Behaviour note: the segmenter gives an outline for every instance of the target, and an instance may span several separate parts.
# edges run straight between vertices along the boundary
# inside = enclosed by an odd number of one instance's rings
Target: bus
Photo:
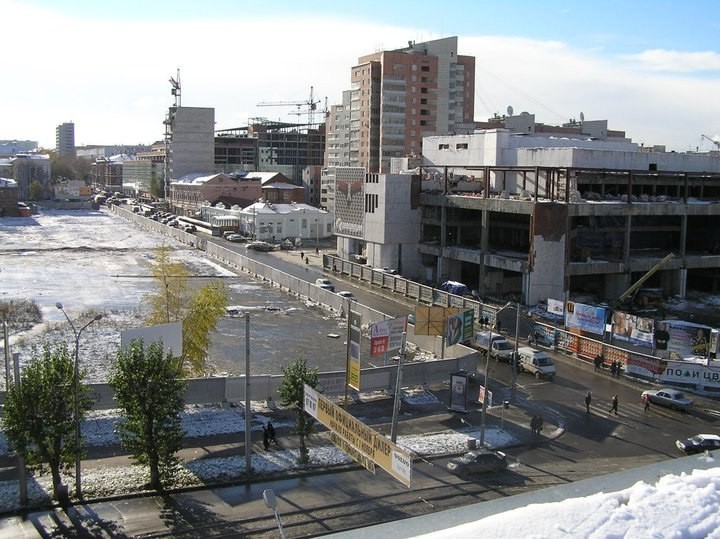
[[[177,219],[181,226],[188,225],[194,225],[197,232],[201,232],[209,235],[216,236],[220,236],[221,234],[220,230],[215,230],[210,223],[201,220],[186,216],[179,216]]]
[[[239,233],[240,226],[240,221],[238,217],[234,216],[211,216],[210,221],[213,231],[213,235],[217,235],[222,236],[226,232],[232,232]]]

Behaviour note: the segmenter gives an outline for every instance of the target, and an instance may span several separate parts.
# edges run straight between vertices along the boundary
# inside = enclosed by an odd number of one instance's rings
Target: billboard
[[[445,336],[445,321],[446,313],[444,307],[437,307],[417,306],[415,312],[415,335],[434,336]]]
[[[361,324],[362,318],[360,314],[350,310],[348,317],[348,337],[347,372],[347,385],[358,391],[360,390],[360,353],[361,331]]]
[[[340,235],[362,239],[364,235],[364,220],[365,216],[364,199],[365,168],[361,167],[338,167],[335,171],[335,213],[336,219],[335,232]]]
[[[469,309],[463,310],[455,308],[447,308],[446,311],[447,316],[446,321],[446,329],[445,334],[447,346],[451,346],[464,341],[472,339],[474,326],[474,309]]]
[[[371,336],[370,343],[370,353],[371,357],[376,357],[400,348],[402,344],[402,335],[407,329],[407,317],[403,316],[394,319],[381,321],[370,326],[370,332]]]
[[[655,324],[653,319],[641,317],[620,311],[614,311],[612,315],[612,328],[613,338],[622,341],[628,342],[638,346],[653,347],[655,338]]]
[[[331,439],[336,445],[369,471],[375,474],[375,465],[379,466],[406,486],[410,486],[412,471],[412,457],[409,453],[393,443],[383,435],[366,425],[306,384],[304,388],[304,410],[331,430]]]
[[[604,308],[573,302],[567,302],[565,316],[565,325],[569,328],[574,328],[583,331],[600,335],[604,335],[605,323],[605,310]]]
[[[165,354],[172,352],[174,357],[181,357],[183,352],[182,339],[182,322],[177,322],[139,328],[133,328],[121,331],[121,341],[120,348],[124,350],[129,347],[133,340],[142,339],[144,344],[147,345],[152,342],[159,341],[163,342],[163,349]]]
[[[666,349],[667,359],[682,359],[688,357],[695,357],[706,358],[709,354],[709,346],[711,335],[711,328],[707,326],[685,322],[678,320],[665,320],[660,322],[658,332],[663,331],[667,332],[668,337]],[[656,336],[656,346],[660,343]],[[657,349],[659,353],[661,349],[658,345]]]

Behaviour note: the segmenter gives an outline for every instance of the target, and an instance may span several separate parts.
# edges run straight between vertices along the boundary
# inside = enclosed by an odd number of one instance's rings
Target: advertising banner
[[[331,439],[338,447],[349,455],[357,462],[370,471],[375,474],[375,465],[379,466],[406,486],[410,486],[412,471],[412,456],[390,440],[333,403],[314,389],[306,384],[304,388],[304,410],[328,428],[331,432]]]
[[[708,357],[711,332],[711,328],[707,326],[676,320],[663,320],[659,326],[659,330],[665,330],[670,338],[667,341],[667,353],[668,359],[681,359],[689,357],[697,357],[704,358]]]
[[[456,411],[467,412],[467,393],[468,385],[467,376],[464,374],[452,374],[451,380],[450,409]]]
[[[355,312],[350,311],[348,317],[348,346],[347,369],[347,385],[360,392],[360,353],[361,331],[361,323],[362,319],[360,314]]]
[[[644,346],[649,348],[653,347],[655,337],[654,324],[654,320],[649,318],[645,318],[620,311],[614,311],[612,315],[612,330],[613,338],[640,346]]]
[[[553,314],[561,316],[564,315],[564,302],[560,300],[556,300],[548,298],[547,301],[547,312]]]
[[[402,342],[402,334],[406,331],[407,325],[407,317],[403,316],[394,319],[381,321],[371,325],[370,330],[371,337],[370,348],[371,357],[376,357],[392,351],[398,350],[401,346]]]
[[[565,316],[565,325],[569,328],[574,328],[583,331],[600,335],[603,335],[605,326],[605,309],[600,307],[588,305],[568,301]]]

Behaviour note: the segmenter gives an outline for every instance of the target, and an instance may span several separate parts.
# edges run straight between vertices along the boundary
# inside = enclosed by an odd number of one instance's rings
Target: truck
[[[501,334],[488,331],[486,332],[480,332],[476,333],[474,343],[476,348],[482,352],[488,354],[490,358],[496,359],[497,361],[512,362],[514,352],[513,348],[510,344]]]
[[[556,369],[552,360],[548,354],[543,351],[537,350],[530,347],[520,347],[518,350],[518,368],[519,372],[527,372],[535,375],[536,378],[545,378],[552,380],[556,373]]]

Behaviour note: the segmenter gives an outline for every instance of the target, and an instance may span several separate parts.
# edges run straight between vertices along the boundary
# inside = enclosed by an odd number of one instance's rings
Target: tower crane
[[[294,113],[299,115],[307,113],[308,117],[308,125],[311,126],[315,124],[314,119],[315,113],[317,109],[317,105],[321,102],[319,99],[315,100],[314,90],[312,86],[310,88],[310,94],[308,99],[303,101],[286,101],[264,102],[259,103],[256,105],[260,107],[273,106],[296,106],[299,110]],[[302,111],[301,107],[305,107]]]
[[[720,142],[717,141],[709,137],[704,134],[701,135],[701,136],[711,142],[719,149],[720,149]]]

